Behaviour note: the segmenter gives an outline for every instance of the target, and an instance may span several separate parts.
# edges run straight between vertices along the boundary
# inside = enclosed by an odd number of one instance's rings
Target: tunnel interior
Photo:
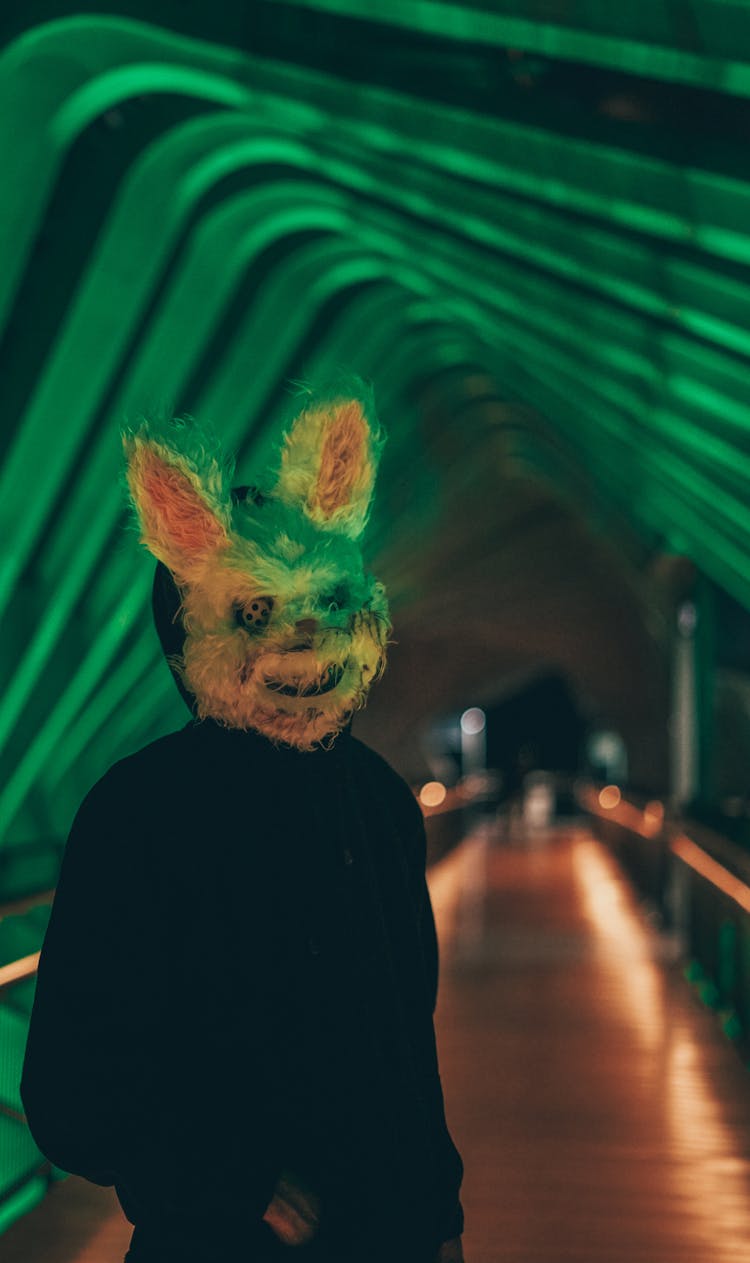
[[[747,504],[747,248],[742,150],[748,117],[745,90],[719,91],[708,68],[728,54],[728,20],[702,32],[702,55],[690,61],[691,31],[637,6],[616,33],[601,16],[590,30],[540,10],[516,47],[511,13],[482,22],[470,7],[452,29],[441,29],[441,5],[422,6],[422,21],[370,20],[354,5],[323,12],[310,5],[160,6],[158,23],[143,5],[61,17],[58,6],[33,5],[6,17],[4,72],[7,183],[3,220],[2,367],[9,424],[3,427],[4,603],[0,734],[8,772],[1,808],[11,848],[60,837],[83,790],[112,758],[173,725],[179,712],[147,621],[147,568],[124,527],[116,430],[123,419],[162,406],[214,421],[245,474],[272,448],[294,401],[294,382],[323,382],[344,368],[371,380],[389,440],[368,546],[390,594],[396,624],[388,674],[361,722],[362,733],[415,779],[424,769],[418,734],[442,711],[492,701],[529,670],[559,671],[571,685],[586,720],[622,733],[635,786],[668,789],[670,663],[677,603],[699,593],[706,615],[743,621],[750,597]],[[746,749],[747,657],[736,656],[700,714]],[[704,768],[702,797],[743,793],[739,781]],[[684,64],[667,56],[676,39]]]
[[[212,422],[245,482],[272,459],[304,388],[353,372],[370,384],[388,438],[367,540],[367,561],[388,589],[394,627],[387,670],[354,728],[417,786],[434,774],[437,738],[471,706],[488,715],[488,762],[502,767],[508,795],[534,770],[598,776],[591,735],[613,733],[626,753],[623,787],[644,800],[677,796],[697,817],[750,846],[750,437],[749,10],[731,0],[633,4],[624,9],[549,3],[363,5],[355,0],[239,3],[27,3],[0,14],[0,144],[5,163],[0,220],[0,356],[5,422],[0,428],[0,822],[0,902],[32,898],[53,886],[66,834],[81,797],[111,763],[187,721],[150,621],[152,569],[128,523],[119,438],[120,425],[159,410]],[[38,940],[43,908],[8,932],[7,960]],[[685,648],[691,653],[691,750],[680,746]]]

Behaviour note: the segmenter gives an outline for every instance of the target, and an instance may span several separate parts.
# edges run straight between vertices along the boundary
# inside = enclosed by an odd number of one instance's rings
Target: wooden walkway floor
[[[465,1160],[466,1263],[746,1263],[750,1258],[750,1077],[708,1013],[692,998],[668,943],[654,934],[640,912],[628,884],[605,850],[584,830],[572,829],[537,838],[533,844],[502,844],[489,833],[478,833],[436,867],[430,878],[443,954],[438,1026],[442,1076],[450,1126]],[[111,1193],[71,1178],[0,1239],[1,1263],[121,1263],[130,1231]]]
[[[434,901],[439,906],[445,961],[439,1016],[441,1069],[451,1128],[465,1160],[466,1263],[746,1263],[750,1258],[750,1076],[708,1012],[694,999],[667,943],[652,934],[620,869],[588,832],[572,830],[538,842],[534,849],[500,848],[478,837],[435,872]]]

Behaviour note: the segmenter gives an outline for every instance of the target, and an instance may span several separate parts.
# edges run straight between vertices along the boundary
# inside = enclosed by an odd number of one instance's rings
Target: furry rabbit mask
[[[365,700],[370,686],[383,670],[390,624],[384,586],[365,573],[359,544],[368,516],[383,438],[364,390],[361,397],[337,396],[310,399],[284,438],[280,469],[270,489],[231,489],[232,463],[223,461],[214,438],[188,421],[146,422],[123,434],[129,489],[144,545],[169,569],[180,594],[185,636],[182,653],[170,659],[184,686],[196,698],[196,713],[233,728],[257,730],[268,738],[306,751],[331,741]]]

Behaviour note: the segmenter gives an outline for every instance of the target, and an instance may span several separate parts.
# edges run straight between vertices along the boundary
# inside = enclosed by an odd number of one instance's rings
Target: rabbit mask
[[[257,730],[273,741],[308,750],[331,741],[365,700],[370,686],[383,670],[390,623],[384,586],[365,573],[358,541],[366,524],[383,437],[365,400],[335,396],[309,401],[284,438],[280,470],[271,491],[231,490],[231,465],[222,462],[215,440],[188,421],[146,422],[123,435],[129,489],[144,545],[170,570],[180,594],[185,637],[182,654],[170,659],[186,689],[194,695],[199,718],[209,717],[229,727]]]

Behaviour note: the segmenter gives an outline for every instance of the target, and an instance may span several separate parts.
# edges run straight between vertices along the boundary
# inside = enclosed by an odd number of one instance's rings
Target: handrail
[[[18,897],[0,905],[0,920],[8,916],[18,915],[30,910],[31,908],[52,902],[55,892],[53,887],[49,889],[30,895]]]
[[[37,951],[26,956],[0,966],[0,999],[4,991],[36,974],[41,951]],[[43,904],[51,903],[54,896],[54,889],[50,889],[0,905],[0,920],[8,916],[17,915]]]
[[[675,855],[707,881],[733,901],[745,912],[750,914],[750,886],[733,874],[684,833],[677,833],[669,839],[669,848]]]
[[[677,825],[664,824],[662,808],[661,818],[656,810],[661,804],[647,804],[643,810],[621,798],[610,807],[602,806],[595,789],[588,787],[579,792],[578,798],[587,811],[603,820],[612,821],[644,838],[655,838],[663,829],[668,850],[711,885],[735,903],[746,913],[750,914],[750,884],[734,873]],[[737,858],[747,867],[747,856],[743,854]],[[731,844],[722,839],[723,850],[727,850]]]
[[[35,975],[37,970],[41,952],[38,951],[0,967],[0,994],[10,987]]]
[[[663,806],[659,803],[648,803],[643,810],[621,798],[610,807],[601,806],[599,795],[593,787],[586,787],[579,790],[576,796],[580,804],[591,814],[608,821],[613,821],[645,838],[653,838],[661,830],[663,823]]]

